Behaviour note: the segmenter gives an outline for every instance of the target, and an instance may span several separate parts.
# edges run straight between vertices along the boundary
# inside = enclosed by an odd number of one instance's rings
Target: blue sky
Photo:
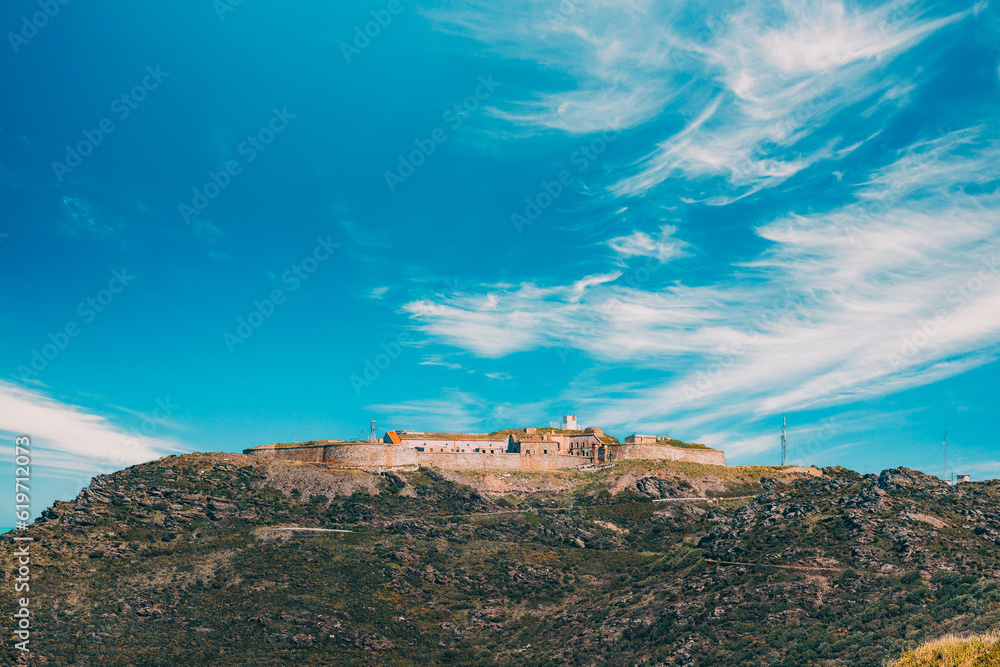
[[[788,414],[791,462],[873,470],[904,465],[943,475],[942,437],[949,430],[949,469],[988,479],[1000,471],[996,432],[1000,334],[1000,38],[1000,12],[980,3],[742,2],[738,3],[458,2],[298,3],[203,1],[161,7],[12,2],[0,9],[6,40],[0,77],[7,102],[0,110],[0,355],[0,432],[33,437],[34,515],[56,498],[69,499],[94,475],[172,452],[233,450],[273,441],[365,437],[372,418],[383,428],[476,430],[549,423],[568,411],[621,437],[633,431],[662,433],[723,448],[731,464],[777,463],[781,413]]]

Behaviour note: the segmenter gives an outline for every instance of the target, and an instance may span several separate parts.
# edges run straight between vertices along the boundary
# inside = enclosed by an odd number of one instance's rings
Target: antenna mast
[[[376,435],[376,421],[371,419],[370,428],[369,442],[375,442],[377,438]]]
[[[944,431],[943,449],[944,471],[943,479],[950,484],[948,473],[947,456],[947,449],[948,431]]]
[[[781,465],[786,466],[787,443],[786,436],[786,421],[784,413],[783,416],[783,420],[780,439],[781,439]]]

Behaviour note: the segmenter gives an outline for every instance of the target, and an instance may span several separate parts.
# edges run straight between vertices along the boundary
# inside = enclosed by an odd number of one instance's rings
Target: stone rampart
[[[726,465],[723,451],[710,449],[690,448],[683,448],[666,445],[648,444],[626,444],[621,446],[619,458],[624,459],[684,461],[703,464],[716,465]]]
[[[416,465],[461,470],[487,469],[492,470],[545,470],[567,468],[590,464],[591,458],[556,454],[496,453],[420,452],[412,448],[381,443],[326,441],[318,441],[287,446],[270,445],[244,450],[245,454],[277,459],[330,464],[343,467],[374,468]],[[643,444],[624,444],[618,450],[617,459],[662,460],[683,461],[714,465],[725,465],[724,453],[720,450],[679,448],[665,445]]]
[[[269,458],[284,460],[289,460],[319,463],[323,461],[324,446],[311,445],[282,447],[276,447],[270,446],[260,447],[244,450],[245,454]]]
[[[564,468],[589,464],[588,458],[554,454],[526,455],[519,453],[488,454],[478,453],[435,453],[419,452],[417,456],[420,464],[425,466],[461,470],[483,469],[500,470],[544,470]]]
[[[374,468],[379,467],[394,467],[418,464],[419,453],[409,448],[374,443],[372,444],[357,444],[329,445],[324,447],[324,453],[323,462],[348,467]]]
[[[417,452],[412,449],[380,443],[344,443],[334,442],[304,443],[300,445],[273,447],[268,446],[244,450],[246,454],[278,459],[331,464],[346,467],[373,468],[384,467],[394,467],[418,464]]]

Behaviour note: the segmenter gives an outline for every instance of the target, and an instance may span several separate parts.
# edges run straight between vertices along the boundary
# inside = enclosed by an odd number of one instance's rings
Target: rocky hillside
[[[432,470],[372,473],[222,454],[172,457],[97,478],[73,502],[57,504],[32,526],[32,657],[27,661],[6,642],[0,651],[0,664],[94,665],[881,665],[923,642],[951,633],[982,633],[1000,627],[1000,482],[949,485],[915,471],[900,469],[864,476],[842,469],[724,468],[683,463],[630,461],[593,469],[523,473],[460,473]],[[14,610],[13,571],[8,565],[0,612],[9,619]],[[3,538],[6,562],[11,564],[12,541]],[[714,500],[653,502],[697,496]]]

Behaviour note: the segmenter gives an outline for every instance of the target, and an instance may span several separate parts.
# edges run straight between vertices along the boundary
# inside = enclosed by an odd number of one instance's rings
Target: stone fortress
[[[723,451],[659,436],[632,434],[620,442],[597,427],[578,428],[576,416],[564,416],[561,427],[534,427],[501,430],[490,433],[458,433],[393,430],[386,432],[381,441],[322,440],[297,443],[279,443],[260,446],[244,450],[245,454],[270,458],[328,464],[339,467],[368,469],[410,466],[436,467],[445,469],[540,470],[568,468],[626,460],[673,460],[715,465],[726,465]]]

